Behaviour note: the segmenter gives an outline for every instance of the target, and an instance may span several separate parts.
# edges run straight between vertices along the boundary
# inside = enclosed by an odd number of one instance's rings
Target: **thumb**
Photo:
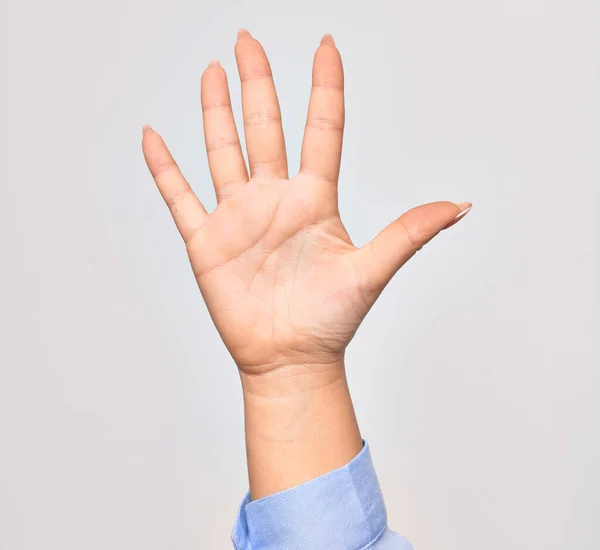
[[[426,204],[409,210],[385,228],[370,242],[355,252],[361,283],[365,289],[380,292],[393,276],[412,256],[441,231],[453,225],[465,216],[473,205],[467,202],[457,204],[445,201],[440,201]]]

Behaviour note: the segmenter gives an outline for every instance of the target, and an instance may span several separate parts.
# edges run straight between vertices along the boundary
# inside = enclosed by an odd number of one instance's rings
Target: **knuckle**
[[[268,69],[259,69],[248,69],[240,71],[240,81],[243,83],[251,81],[265,80],[265,79],[269,80],[272,79],[272,72]]]
[[[255,126],[266,126],[272,124],[281,124],[281,115],[279,112],[269,111],[258,111],[243,116],[244,126],[250,127]]]
[[[165,156],[156,160],[150,164],[150,170],[152,174],[155,178],[170,171],[177,169],[177,165],[173,158],[169,156]]]
[[[207,112],[213,110],[223,109],[227,110],[231,109],[231,103],[227,100],[220,97],[210,97],[212,98],[203,99],[202,104],[202,111],[206,113]]]
[[[312,128],[319,130],[334,131],[344,131],[344,120],[336,117],[319,116],[317,117],[311,117],[307,122],[307,127]]]
[[[218,139],[211,139],[206,141],[206,150],[208,154],[224,149],[231,147],[236,147],[240,145],[239,139],[216,138]]]
[[[191,188],[185,188],[165,197],[165,202],[169,208],[169,209],[173,211],[177,209],[177,205],[188,196],[191,192]]]
[[[320,82],[316,82],[311,85],[314,90],[323,90],[329,92],[337,92],[344,93],[344,87],[343,83],[335,82],[328,80],[324,80]]]
[[[425,244],[423,238],[415,233],[402,219],[399,219],[398,222],[401,230],[406,239],[409,243],[412,248],[417,252],[422,249],[423,245]]]

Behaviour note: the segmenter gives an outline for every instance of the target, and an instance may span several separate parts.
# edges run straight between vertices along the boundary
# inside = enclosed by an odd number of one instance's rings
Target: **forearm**
[[[241,373],[244,396],[247,456],[251,497],[255,500],[298,485],[345,465],[360,452],[362,441],[349,392],[343,360],[333,365],[292,366],[280,368],[270,375],[253,376]]]

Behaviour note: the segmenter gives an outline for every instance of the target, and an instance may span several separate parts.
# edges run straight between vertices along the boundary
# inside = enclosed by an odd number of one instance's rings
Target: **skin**
[[[314,57],[312,89],[302,149],[300,173],[289,179],[280,110],[270,66],[261,44],[243,29],[234,47],[242,89],[242,103],[248,163],[244,159],[231,107],[227,78],[218,61],[212,61],[202,76],[201,95],[207,156],[219,205],[211,214],[207,213],[178,168],[161,137],[150,126],[144,126],[142,146],[146,162],[184,240],[194,274],[213,321],[239,369],[244,396],[247,452],[251,497],[255,499],[289,488],[346,464],[361,450],[362,440],[355,417],[344,370],[344,352],[360,324],[389,280],[425,243],[466,215],[472,204],[441,201],[420,206],[403,214],[363,247],[355,248],[339,216],[337,195],[344,123],[344,79],[341,57],[331,36],[325,35]]]

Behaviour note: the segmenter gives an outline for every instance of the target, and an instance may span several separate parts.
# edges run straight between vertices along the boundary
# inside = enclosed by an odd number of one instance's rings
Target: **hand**
[[[273,374],[280,369],[323,369],[340,364],[345,350],[360,323],[395,272],[430,239],[469,211],[470,203],[435,202],[412,209],[384,229],[373,241],[360,248],[354,246],[340,219],[337,202],[337,187],[341,156],[344,119],[343,65],[338,51],[330,35],[324,37],[314,59],[312,90],[303,144],[300,173],[290,180],[278,101],[267,57],[258,41],[242,30],[239,34],[235,50],[242,87],[242,102],[249,171],[245,164],[231,108],[226,74],[217,61],[211,62],[202,77],[201,93],[207,154],[218,201],[217,210],[208,214],[185,180],[160,136],[149,127],[144,127],[143,150],[149,168],[185,242],[193,272],[217,328],[241,372],[247,375]]]

